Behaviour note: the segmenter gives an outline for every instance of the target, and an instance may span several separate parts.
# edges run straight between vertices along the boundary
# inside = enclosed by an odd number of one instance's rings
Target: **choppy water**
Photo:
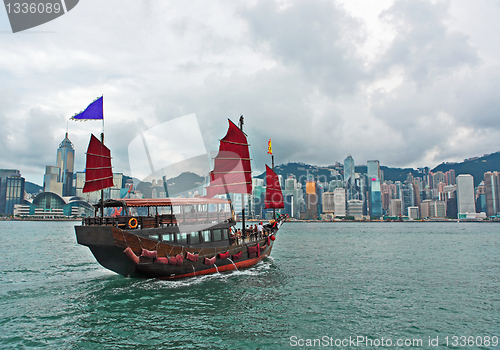
[[[98,265],[88,249],[76,244],[72,222],[0,222],[0,348],[101,349],[282,349],[305,348],[368,349],[499,349],[493,338],[500,335],[500,224],[448,223],[286,223],[280,231],[271,258],[248,270],[178,281],[136,280],[117,276]],[[473,342],[463,346],[463,339],[451,337],[474,337]],[[437,337],[439,346],[429,346],[429,341]],[[366,337],[367,342],[353,343],[358,337]],[[405,340],[420,340],[409,345]]]

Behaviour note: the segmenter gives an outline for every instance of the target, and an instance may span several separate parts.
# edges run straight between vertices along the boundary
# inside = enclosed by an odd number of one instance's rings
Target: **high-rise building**
[[[334,196],[334,192],[324,192],[323,195],[323,213],[334,213],[335,211],[335,205]]]
[[[348,216],[353,216],[356,220],[360,220],[363,219],[363,202],[360,200],[354,199],[350,199],[352,200],[347,201],[347,206]]]
[[[429,203],[429,217],[434,218],[445,218],[446,216],[446,203],[443,201],[434,200]]]
[[[22,204],[24,200],[24,193],[25,179],[21,175],[19,170],[7,169],[0,169],[0,214],[4,214],[11,215],[14,213],[14,205]]]
[[[420,204],[420,217],[425,219],[430,217],[430,203],[433,201],[430,199],[425,199],[427,200],[423,200]]]
[[[407,213],[408,207],[415,206],[415,204],[414,197],[415,199],[414,192],[413,181],[411,182],[406,182],[402,184],[401,189],[401,193],[400,197],[402,201],[402,208],[401,212],[403,213]]]
[[[456,179],[455,170],[453,169],[451,169],[445,173],[446,180],[446,184],[449,185],[455,185],[456,183]]]
[[[297,180],[295,176],[294,175],[290,175],[285,181],[285,190],[296,190],[297,188]]]
[[[60,144],[57,153],[57,161],[56,165],[60,170],[60,182],[62,182],[62,196],[73,196],[74,194],[73,182],[74,162],[74,153],[75,155],[74,147],[72,143],[68,137],[68,133],[66,133],[65,138]]]
[[[500,212],[500,173],[496,172],[486,172],[484,175],[484,187],[486,203],[486,212],[487,216],[491,216],[496,215]]]
[[[336,188],[334,191],[334,202],[335,210],[334,215],[338,217],[345,217],[346,215],[346,200],[345,189],[343,188]]]
[[[24,199],[24,179],[21,175],[21,172],[19,170],[7,169],[0,169],[0,214],[4,214],[11,215],[14,213],[14,205],[18,204],[22,204]]]
[[[402,215],[401,208],[402,207],[401,203],[401,199],[392,199],[390,200],[389,211],[389,215],[397,217]]]
[[[352,200],[350,199],[358,198],[358,196],[355,185],[355,165],[354,160],[350,154],[349,156],[345,158],[344,163],[344,186],[346,190],[346,197],[347,201]]]
[[[382,208],[382,197],[381,193],[380,172],[380,166],[378,160],[372,160],[367,162],[367,180],[368,184],[369,202],[370,216],[374,218],[379,218],[383,215]]]
[[[456,177],[457,193],[457,209],[459,214],[464,213],[475,213],[474,183],[472,175],[466,174],[461,174]]]
[[[484,182],[482,182],[478,185],[476,193],[476,212],[479,213],[483,212],[485,213],[487,212],[486,199],[486,192]]]
[[[381,174],[379,161],[377,160],[369,160],[371,161],[367,161],[367,176],[369,177],[381,180]]]
[[[408,207],[408,217],[410,220],[414,220],[418,218],[419,218],[419,207],[417,206],[413,207]]]
[[[69,196],[75,196],[75,189],[73,185],[74,161],[74,146],[68,137],[68,133],[66,133],[64,140],[61,142],[57,151],[56,166],[46,166],[46,171],[44,177],[44,192],[52,192],[64,197]]]
[[[445,174],[441,171],[435,172],[437,173],[432,174],[432,188],[436,188],[438,184],[438,183],[443,182],[441,183],[446,183],[446,178]]]
[[[371,185],[370,188],[370,216],[374,218],[379,218],[383,215],[382,210],[382,201],[380,187],[380,179],[370,178],[369,179]]]
[[[306,218],[309,219],[317,219],[318,217],[318,212],[317,208],[318,204],[318,196],[316,190],[316,182],[312,179],[308,179],[306,183]]]

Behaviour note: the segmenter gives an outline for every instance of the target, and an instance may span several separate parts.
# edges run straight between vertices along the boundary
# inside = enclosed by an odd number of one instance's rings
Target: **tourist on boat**
[[[263,231],[263,226],[261,221],[257,227],[257,229],[259,237],[262,237]]]
[[[238,243],[239,245],[239,242],[242,236],[242,233],[240,229],[238,229],[236,233],[237,244]]]

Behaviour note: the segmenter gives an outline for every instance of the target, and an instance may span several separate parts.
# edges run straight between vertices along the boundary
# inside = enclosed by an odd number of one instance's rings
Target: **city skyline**
[[[193,2],[172,4],[153,2],[99,2],[88,0],[58,19],[22,33],[12,34],[5,11],[0,10],[0,41],[3,51],[0,61],[0,121],[4,132],[0,144],[0,169],[19,169],[28,182],[40,183],[46,164],[53,164],[53,149],[67,129],[75,148],[75,170],[83,169],[85,149],[91,132],[97,135],[101,132],[100,122],[68,122],[69,118],[86,107],[96,97],[103,95],[106,143],[113,154],[115,172],[130,173],[126,148],[139,133],[173,118],[196,113],[206,150],[213,151],[224,132],[226,117],[235,120],[243,113],[256,171],[264,171],[268,138],[272,138],[277,164],[293,161],[326,166],[351,154],[358,162],[375,159],[390,167],[434,167],[443,162],[455,161],[500,151],[500,129],[497,124],[497,112],[500,108],[496,95],[500,72],[500,51],[495,33],[500,27],[500,8],[492,2],[440,1],[309,1],[233,3],[207,3]]]
[[[302,163],[314,167],[320,168],[327,167],[331,167],[337,164],[341,164],[345,169],[347,158],[351,159],[352,165],[349,165],[348,170],[353,173],[347,177],[348,179],[356,173],[354,167],[362,166],[366,166],[367,170],[366,174],[370,176],[370,163],[377,162],[379,171],[380,171],[380,167],[390,167],[384,164],[380,164],[378,160],[369,159],[364,162],[359,162],[350,154],[343,160],[335,160],[328,164],[324,165],[310,164],[303,162],[294,161],[292,160],[285,163],[279,163],[275,166],[282,166],[288,164],[298,164]],[[48,174],[36,174],[32,175],[33,180],[26,176],[20,171],[21,176],[26,179],[26,181],[42,187],[43,188],[44,184],[47,180],[45,178]],[[68,142],[72,145],[70,137],[66,134],[61,142],[59,142],[59,148],[57,151],[57,162],[59,162],[61,145]],[[258,170],[252,168],[252,177],[255,178],[265,173]],[[476,159],[487,155],[475,156],[461,160],[463,162],[468,161],[472,159]],[[407,167],[410,169],[417,170],[426,167],[432,170],[433,168],[424,165],[418,168]],[[80,169],[75,166],[74,173],[86,171],[84,167]],[[172,178],[180,175],[183,171],[179,167],[177,175],[170,177]],[[59,175],[59,167],[57,167],[46,165],[46,168],[56,168]],[[458,164],[462,162],[444,162],[443,164]],[[19,171],[19,168],[2,168],[5,169],[9,169]],[[131,172],[125,172],[124,175],[131,176]],[[72,150],[73,154],[78,154],[78,150]],[[200,176],[208,176],[208,172],[207,174],[196,174]],[[343,185],[347,188],[350,187],[346,184]],[[491,169],[495,171],[500,170],[500,169]]]

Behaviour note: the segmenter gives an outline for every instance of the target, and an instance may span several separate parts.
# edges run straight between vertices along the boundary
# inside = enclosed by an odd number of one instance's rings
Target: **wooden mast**
[[[242,232],[244,238],[246,236],[245,217],[245,208],[244,193],[241,193],[242,215]],[[239,127],[242,132],[243,132],[243,130],[244,118],[242,114],[239,119]]]

